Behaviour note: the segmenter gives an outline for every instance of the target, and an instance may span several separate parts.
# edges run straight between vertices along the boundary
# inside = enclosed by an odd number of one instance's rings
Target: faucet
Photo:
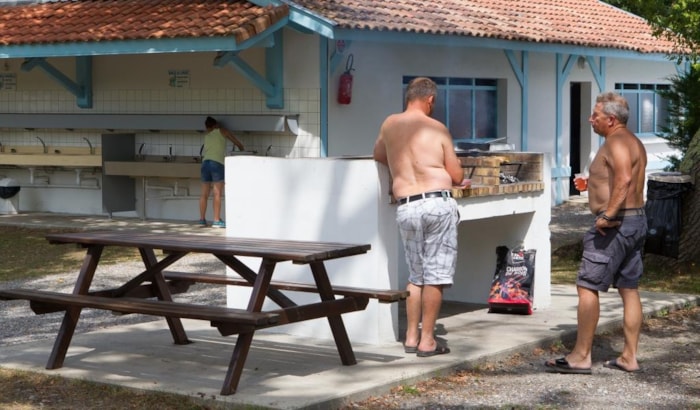
[[[136,159],[138,160],[142,160],[145,158],[143,154],[142,154],[144,147],[145,143],[141,143],[140,147],[139,148],[137,156],[136,154]]]
[[[87,137],[82,138],[88,143],[90,150],[90,155],[94,155],[95,151],[90,141]]]
[[[268,146],[265,153],[265,156],[268,156],[271,149],[272,148],[272,144]]]
[[[170,146],[169,149],[169,155],[164,157],[163,159],[168,162],[174,161],[175,158],[172,153],[172,146]]]
[[[43,147],[43,153],[48,153],[48,150],[44,141],[38,136],[35,137],[41,142],[41,143]]]

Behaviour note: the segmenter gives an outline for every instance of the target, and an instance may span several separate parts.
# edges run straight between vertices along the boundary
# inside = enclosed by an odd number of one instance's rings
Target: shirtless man
[[[604,363],[604,367],[631,372],[638,371],[637,353],[638,341],[643,317],[638,285],[643,269],[641,253],[647,229],[643,195],[647,157],[645,149],[640,140],[626,128],[629,112],[628,103],[624,98],[614,93],[608,92],[597,97],[593,112],[589,119],[594,131],[605,138],[605,142],[600,148],[591,164],[589,177],[575,180],[577,189],[588,192],[590,210],[596,217],[595,224],[585,235],[583,241],[583,257],[577,282],[579,302],[577,311],[578,329],[576,343],[572,351],[565,357],[546,362],[547,370],[558,373],[591,374],[591,350],[600,312],[599,291],[607,291],[610,285],[617,288],[623,303],[623,320],[624,346],[620,356]]]
[[[464,174],[459,160],[456,155],[450,134],[444,125],[431,117],[438,89],[432,80],[420,77],[411,81],[406,91],[406,108],[404,112],[391,115],[382,124],[374,149],[374,159],[388,166],[393,180],[392,192],[398,203],[396,218],[404,245],[409,271],[407,290],[411,293],[406,302],[407,328],[404,346],[406,353],[416,353],[420,358],[449,353],[450,349],[435,340],[434,329],[440,309],[444,287],[452,285],[456,265],[457,251],[457,227],[459,216],[456,202],[451,196],[451,186],[462,184]]]

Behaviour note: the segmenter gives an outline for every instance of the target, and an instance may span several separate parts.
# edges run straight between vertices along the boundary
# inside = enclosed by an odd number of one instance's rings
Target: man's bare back
[[[448,130],[443,124],[427,115],[424,111],[409,105],[405,112],[389,116],[382,125],[374,150],[374,158],[378,161],[388,165],[393,179],[392,191],[395,198],[399,198],[430,191],[443,190],[448,190],[454,185],[459,185],[463,179],[463,170],[454,150],[453,144]]]

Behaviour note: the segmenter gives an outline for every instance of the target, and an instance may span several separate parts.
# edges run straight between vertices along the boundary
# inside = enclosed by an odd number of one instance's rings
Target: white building
[[[586,121],[598,92],[620,89],[630,100],[634,117],[630,125],[647,144],[650,170],[662,168],[667,145],[655,135],[663,121],[664,106],[653,90],[669,83],[669,77],[684,69],[666,57],[673,44],[653,37],[644,20],[596,0],[539,0],[535,1],[453,0],[425,1],[425,7],[416,11],[408,1],[353,0],[249,1],[236,0],[139,2],[116,0],[96,2],[1,2],[0,22],[0,175],[20,181],[19,210],[88,214],[117,214],[153,218],[196,220],[199,185],[194,157],[199,156],[204,118],[210,114],[235,131],[247,149],[261,155],[296,158],[370,154],[380,124],[388,114],[403,110],[403,86],[412,76],[430,76],[439,81],[445,100],[436,113],[448,124],[456,139],[503,138],[517,150],[551,153],[552,203],[562,203],[570,194],[570,175],[583,169],[601,142]],[[69,165],[55,158],[75,150],[76,155],[93,153],[107,160],[133,161],[138,155],[157,162],[156,168],[140,169],[137,165],[112,176],[103,165]],[[352,66],[352,97],[349,104],[337,103],[340,76]],[[39,165],[16,165],[17,155],[26,151],[43,157]],[[190,162],[187,171],[175,162]]]

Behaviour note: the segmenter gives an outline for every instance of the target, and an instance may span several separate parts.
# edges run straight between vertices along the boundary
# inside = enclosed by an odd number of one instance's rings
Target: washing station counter
[[[63,167],[67,168],[88,167],[102,167],[101,149],[99,147],[49,146],[43,146],[29,145],[27,146],[2,146],[0,149],[0,165],[23,167]]]

